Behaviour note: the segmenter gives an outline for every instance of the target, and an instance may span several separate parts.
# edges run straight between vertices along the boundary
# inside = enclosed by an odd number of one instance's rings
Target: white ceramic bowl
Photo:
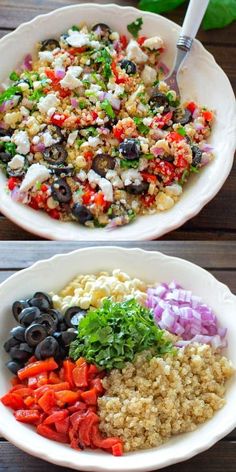
[[[156,238],[180,226],[198,213],[207,202],[213,198],[223,185],[230,171],[233,161],[233,155],[235,147],[235,104],[234,95],[228,79],[224,73],[216,63],[212,55],[205,50],[199,41],[195,41],[180,78],[180,86],[183,99],[193,99],[217,111],[217,117],[210,141],[215,150],[215,160],[198,175],[193,176],[190,182],[186,185],[180,201],[169,211],[140,217],[132,224],[109,232],[100,228],[92,230],[75,223],[68,223],[55,221],[42,212],[37,212],[28,207],[15,202],[7,194],[4,188],[5,184],[5,177],[0,172],[0,210],[10,219],[27,230],[49,239],[68,240],[140,240]],[[24,56],[32,50],[37,41],[50,37],[57,37],[62,32],[77,22],[85,21],[91,25],[98,22],[104,22],[120,32],[127,34],[126,25],[142,15],[144,21],[143,34],[149,36],[159,34],[164,40],[168,49],[164,56],[164,60],[170,67],[173,63],[175,54],[175,44],[180,30],[179,26],[163,17],[145,12],[141,12],[134,8],[114,5],[80,4],[59,9],[44,15],[38,16],[28,23],[22,25],[14,32],[4,37],[0,42],[0,82],[4,80]]]
[[[0,286],[1,316],[0,344],[1,348],[0,363],[0,396],[8,391],[10,376],[4,364],[7,358],[2,346],[8,335],[9,330],[14,324],[13,316],[9,315],[11,304],[15,299],[27,297],[36,290],[49,291],[57,291],[64,287],[73,277],[80,273],[95,273],[101,270],[106,270],[110,271],[115,268],[119,268],[133,277],[138,277],[150,283],[176,280],[186,288],[191,290],[213,308],[221,324],[228,328],[228,347],[226,353],[236,367],[236,298],[226,286],[216,280],[211,274],[199,267],[184,260],[167,256],[157,252],[147,252],[137,249],[124,249],[116,247],[99,247],[78,250],[64,255],[58,255],[48,260],[39,262],[28,268],[12,276]],[[212,419],[200,426],[196,431],[176,436],[160,447],[133,453],[126,454],[122,457],[114,457],[106,453],[94,451],[77,452],[69,447],[46,439],[40,436],[30,427],[17,422],[11,412],[0,403],[0,433],[18,447],[31,454],[54,463],[79,470],[98,471],[102,472],[109,471],[115,472],[144,471],[158,469],[177,462],[185,460],[208,448],[236,427],[236,412],[235,408],[236,388],[236,375],[228,384],[226,397],[227,403]]]

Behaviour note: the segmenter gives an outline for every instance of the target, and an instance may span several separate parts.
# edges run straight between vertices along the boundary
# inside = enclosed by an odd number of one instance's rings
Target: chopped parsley
[[[186,131],[184,127],[183,126],[179,126],[177,130],[178,134],[180,134],[182,136],[186,136]]]
[[[16,154],[16,145],[14,143],[10,142],[5,142],[4,144],[4,148],[6,152],[7,152],[13,156]]]
[[[121,369],[127,361],[132,361],[136,354],[145,350],[151,349],[154,355],[162,356],[165,353],[174,351],[172,343],[166,339],[164,331],[155,324],[151,310],[141,305],[134,299],[128,300],[120,303],[116,303],[109,299],[105,299],[101,307],[97,309],[89,311],[86,316],[79,321],[77,338],[71,343],[69,355],[75,360],[82,356],[89,362],[108,370],[115,368]]]
[[[139,160],[137,159],[128,160],[126,159],[120,159],[120,167],[125,169],[134,168],[135,168],[135,169],[139,167]]]
[[[134,117],[133,120],[134,121],[139,132],[140,133],[144,135],[147,135],[149,133],[150,129],[149,127],[143,124],[142,119],[138,117]]]
[[[137,38],[138,36],[138,34],[141,29],[143,24],[143,20],[141,16],[140,18],[138,18],[133,22],[127,25],[127,28],[128,30],[134,38]]]
[[[115,118],[115,116],[116,116],[110,103],[106,98],[102,103],[101,101],[101,107],[106,113],[110,118]]]
[[[7,89],[2,93],[0,95],[0,105],[7,100],[11,99],[11,98],[19,92],[20,92],[20,88],[16,86],[12,86]]]
[[[14,71],[10,73],[9,78],[10,80],[15,81],[19,80],[20,78],[20,76]]]
[[[87,140],[83,139],[76,139],[76,141],[75,141],[77,146],[79,147]]]
[[[73,25],[71,28],[72,31],[80,31],[78,26],[77,25]]]
[[[86,102],[81,100],[80,102],[79,100],[79,106],[81,110],[82,108],[82,110],[86,108],[87,107],[87,103]]]
[[[42,90],[37,89],[39,90],[34,90],[34,91],[29,97],[30,100],[35,101],[39,101],[40,98],[46,95],[45,94]]]
[[[109,79],[112,74],[111,67],[112,58],[109,51],[105,48],[103,49],[102,49],[97,52],[97,56],[95,60],[96,63],[101,63],[103,66],[103,74],[105,79]]]

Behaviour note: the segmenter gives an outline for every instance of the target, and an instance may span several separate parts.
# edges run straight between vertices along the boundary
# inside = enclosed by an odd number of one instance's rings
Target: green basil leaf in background
[[[222,28],[228,25],[236,19],[236,0],[211,0],[210,2],[203,21],[203,28],[206,30],[216,28]]]
[[[185,2],[187,0],[140,0],[139,4],[139,8],[143,10],[149,11],[157,13],[163,13],[171,10],[177,7]]]

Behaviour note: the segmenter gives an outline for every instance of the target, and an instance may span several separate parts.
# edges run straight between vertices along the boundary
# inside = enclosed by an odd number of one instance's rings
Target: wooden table
[[[202,210],[200,214],[191,220],[179,229],[169,234],[162,239],[182,240],[189,239],[200,239],[204,240],[208,239],[235,240],[236,234],[236,219],[234,197],[234,190],[236,186],[236,163],[233,169],[225,184],[217,196]],[[81,2],[78,0],[19,0],[0,0],[0,37],[11,31],[20,24],[33,18],[37,15],[66,5],[77,4]],[[236,71],[235,67],[236,59],[236,45],[235,41],[236,33],[236,22],[223,30],[215,30],[207,32],[200,31],[199,38],[213,55],[217,61],[229,77],[234,88],[236,91]],[[40,239],[18,227],[3,216],[0,216],[0,240],[9,240]],[[184,6],[167,15],[178,24],[182,22],[184,14]],[[122,5],[128,5],[137,6],[137,0],[114,0],[113,2]],[[98,3],[104,4],[109,2],[104,0],[97,0]],[[91,0],[89,2],[96,3]]]
[[[236,293],[236,242],[229,243],[221,242],[162,242],[146,242],[136,246],[148,250],[158,250],[170,255],[177,255],[180,257],[185,258],[206,268],[220,280],[228,285],[232,291]],[[2,242],[0,245],[1,256],[0,263],[0,282],[15,272],[28,266],[40,259],[45,259],[57,253],[66,253],[77,248],[96,245],[85,243],[76,243],[38,242],[37,245],[33,242]],[[163,470],[166,472],[205,472],[235,472],[236,468],[236,429],[230,434],[219,442],[209,450],[184,463],[174,465]],[[64,472],[69,472],[70,469],[63,469],[30,456],[13,446],[3,439],[0,439],[0,472],[58,472],[64,470]],[[133,243],[120,243],[119,246],[128,247],[132,247]]]

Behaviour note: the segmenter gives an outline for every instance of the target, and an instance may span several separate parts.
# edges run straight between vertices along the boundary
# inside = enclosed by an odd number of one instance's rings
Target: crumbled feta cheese
[[[43,51],[39,51],[39,57],[40,61],[43,61],[51,63],[53,61],[54,57],[52,51],[48,51],[47,50]]]
[[[25,154],[29,153],[30,149],[30,143],[28,135],[26,131],[20,131],[15,133],[14,134],[12,140],[16,145],[17,147],[16,149],[19,154]]]
[[[29,84],[26,82],[20,82],[18,85],[18,87],[22,90],[20,91],[25,91],[29,89]]]
[[[38,103],[38,108],[41,113],[47,113],[50,108],[52,107],[56,107],[58,106],[60,102],[56,95],[52,93],[50,93],[44,97],[41,97]]]
[[[141,74],[141,77],[145,85],[149,85],[153,84],[153,83],[156,79],[157,75],[157,71],[151,67],[147,65],[146,64]]]
[[[97,137],[91,137],[91,135],[88,139],[88,141],[83,143],[80,147],[83,148],[88,146],[96,148],[94,147],[96,147],[101,144],[102,144],[102,141]]]
[[[80,31],[81,32],[76,31],[72,31],[70,35],[66,38],[67,43],[71,46],[76,47],[82,47],[89,44],[90,43],[89,39],[89,35],[84,33]]]
[[[13,112],[9,113],[6,113],[3,119],[3,121],[7,124],[11,126],[15,126],[18,121],[19,123],[22,119],[22,115],[21,112]]]
[[[83,70],[83,68],[79,66],[70,66],[68,69],[73,76],[76,77],[80,76]]]
[[[121,174],[121,178],[124,183],[124,185],[129,185],[132,183],[136,184],[134,185],[138,185],[141,183],[142,179],[142,177],[138,170],[134,169],[130,169],[123,171]]]
[[[140,143],[141,149],[141,151],[145,154],[149,152],[149,140],[146,138],[139,136],[138,138]]]
[[[52,107],[47,111],[47,115],[50,119],[52,115],[56,112],[56,108],[54,107]]]
[[[111,181],[112,184],[114,188],[123,188],[123,183],[121,179],[115,170],[108,170],[108,172],[106,174],[106,179],[110,181]]]
[[[90,43],[89,43],[91,47],[95,49],[99,49],[103,47],[103,46],[99,41],[91,40]]]
[[[22,115],[22,116],[26,117],[29,116],[30,112],[26,107],[22,106],[20,107],[20,111]]]
[[[125,89],[124,88],[124,87],[120,85],[113,82],[109,82],[108,85],[108,90],[109,90],[113,91],[113,95],[117,97],[118,97],[123,94]]]
[[[101,176],[95,172],[95,171],[91,169],[88,173],[87,176],[89,183],[92,184],[99,185],[99,182],[101,178]]]
[[[139,46],[139,45],[136,41],[132,39],[129,43],[126,49],[127,57],[130,60],[132,60],[136,62],[137,64],[144,63],[148,60],[148,57],[142,50]]]
[[[38,144],[40,141],[40,137],[38,136],[34,136],[32,139],[32,143],[34,144]]]
[[[80,181],[84,182],[87,178],[87,173],[85,171],[81,170],[79,171],[81,172],[77,173],[77,177],[78,177]]]
[[[179,196],[182,194],[182,187],[179,185],[177,184],[173,184],[165,187],[165,191],[168,195]]]
[[[65,63],[67,63],[69,58],[69,56],[65,51],[65,53],[58,55],[55,58],[52,65],[53,65],[54,69],[60,69],[64,70],[65,66]]]
[[[33,85],[34,90],[38,90],[37,89],[41,88],[42,84],[41,85],[41,81],[35,81],[34,80]]]
[[[47,132],[43,133],[42,138],[43,136],[43,142],[45,146],[45,147],[49,147],[52,146],[52,145],[57,143],[58,141],[54,139],[53,138],[49,131],[45,131]]]
[[[156,198],[156,202],[157,210],[162,211],[164,211],[170,209],[174,204],[175,203],[173,199],[168,195],[163,192],[159,192]]]
[[[150,126],[153,120],[153,117],[146,117],[144,118],[143,119],[143,124],[146,126]]]
[[[111,202],[113,201],[113,188],[111,182],[109,181],[105,178],[100,178],[100,180],[98,184],[104,195],[105,200]]]
[[[75,89],[82,85],[82,82],[77,78],[69,71],[67,71],[65,76],[60,82],[61,86],[64,88],[71,90]]]
[[[16,154],[11,160],[8,164],[9,167],[13,170],[15,170],[20,169],[24,167],[25,160],[24,156],[20,155],[21,154]]]
[[[101,91],[101,86],[97,84],[91,84],[90,87],[89,91],[94,92],[96,93]]]
[[[80,155],[78,157],[77,155],[75,162],[75,166],[77,169],[81,169],[86,167],[87,165],[86,158],[85,160],[84,156]]]
[[[153,36],[155,37],[148,38],[144,41],[143,46],[148,48],[152,50],[157,50],[163,47],[164,45],[163,39],[158,36]]]
[[[37,182],[41,183],[47,180],[50,176],[50,172],[48,168],[41,164],[37,163],[36,164],[32,164],[29,168],[22,182],[20,187],[20,191],[27,191],[34,186]]]
[[[76,131],[71,132],[68,137],[67,144],[70,146],[72,146],[74,143],[78,135],[78,130],[74,130]]]

